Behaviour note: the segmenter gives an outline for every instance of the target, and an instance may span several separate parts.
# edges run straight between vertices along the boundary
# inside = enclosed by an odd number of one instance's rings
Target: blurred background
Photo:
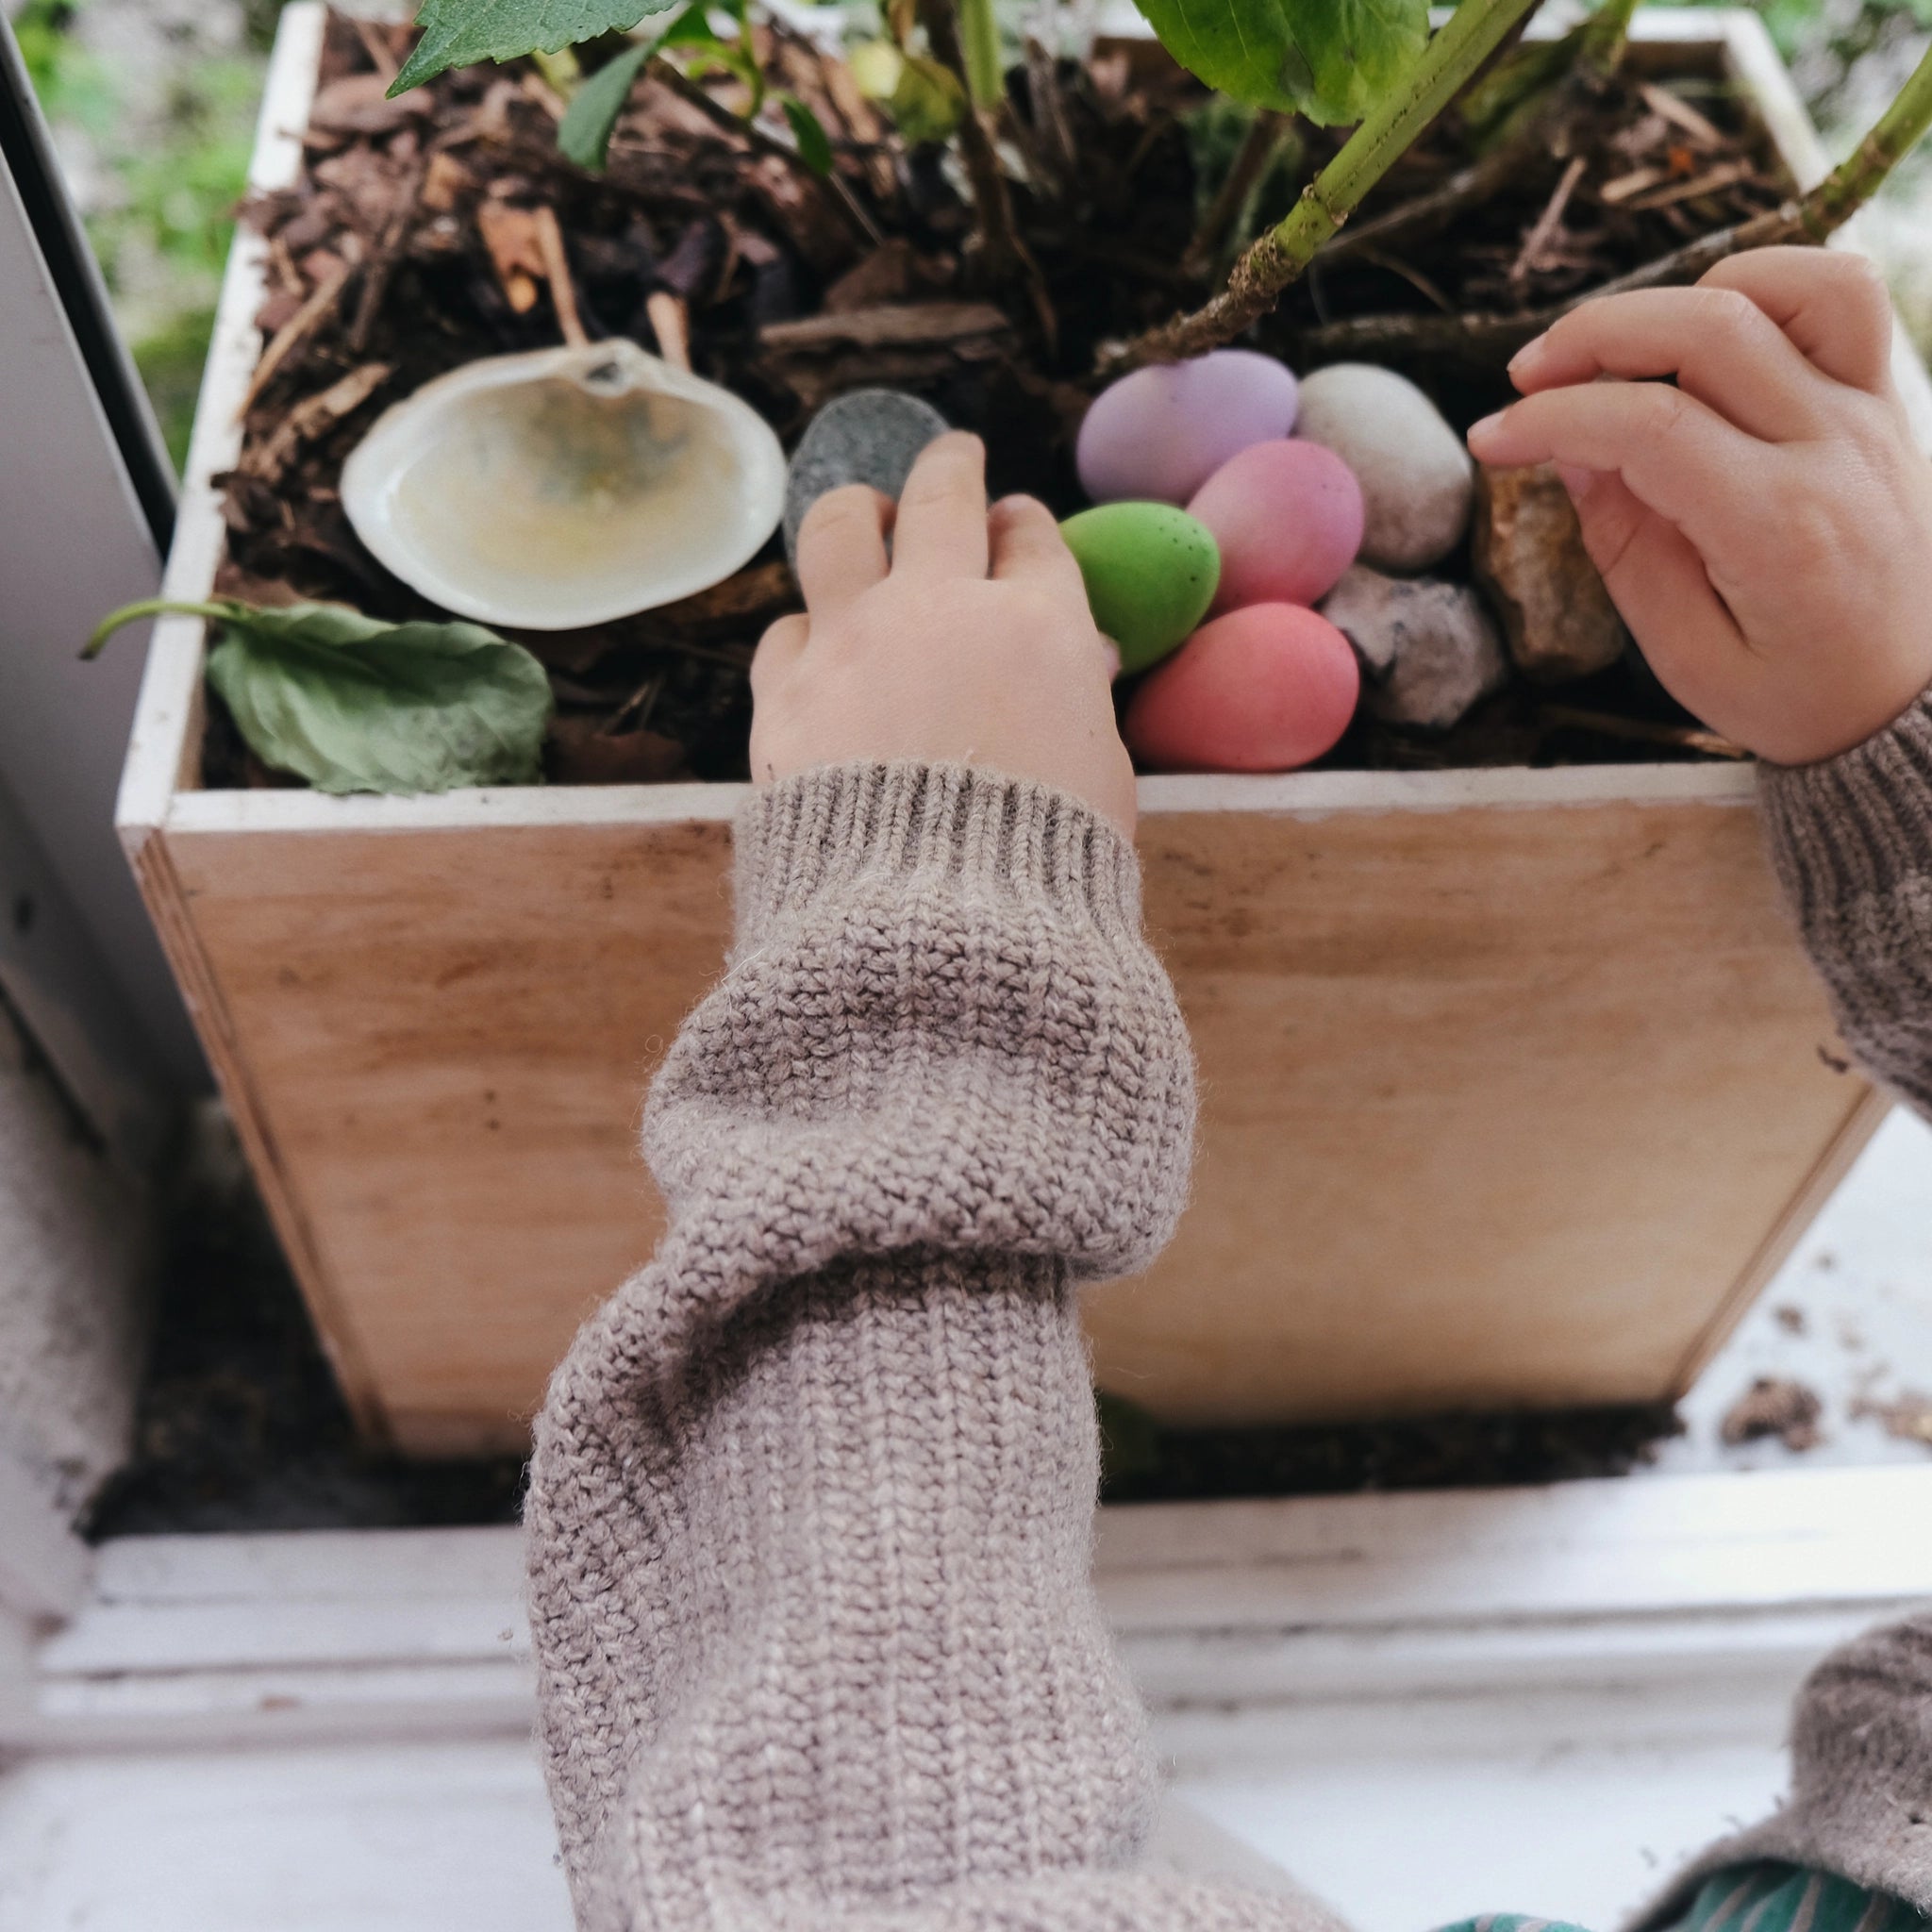
[[[177,468],[185,449],[235,202],[242,192],[260,88],[281,0],[1,0],[10,17],[54,132],[59,158],[103,267],[122,327],[149,391]],[[1761,10],[1835,156],[1885,103],[1932,38],[1932,0],[1771,0]],[[1922,156],[1897,175],[1867,220],[1866,242],[1885,261],[1922,351],[1932,346],[1932,221],[1921,205],[1932,196],[1932,168]]]

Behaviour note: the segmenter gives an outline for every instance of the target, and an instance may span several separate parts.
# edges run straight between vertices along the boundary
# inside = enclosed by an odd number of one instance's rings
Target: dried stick
[[[547,205],[534,210],[536,236],[558,328],[568,345],[575,350],[590,346],[590,340],[579,314],[573,278],[560,227],[555,209]]]
[[[1442,353],[1485,365],[1506,357],[1587,300],[1636,291],[1694,283],[1720,261],[1755,248],[1806,242],[1822,244],[1870,199],[1898,162],[1932,126],[1932,50],[1927,53],[1857,149],[1803,198],[1696,240],[1624,275],[1543,308],[1520,314],[1405,315],[1363,317],[1305,332],[1298,342],[1311,356]]]
[[[1182,272],[1191,275],[1206,275],[1252,193],[1281,149],[1291,124],[1288,116],[1266,109],[1258,110],[1211,204],[1203,216],[1181,261]]]
[[[675,294],[659,290],[646,297],[646,312],[658,341],[659,355],[662,360],[684,373],[691,373],[688,315],[685,306]]]

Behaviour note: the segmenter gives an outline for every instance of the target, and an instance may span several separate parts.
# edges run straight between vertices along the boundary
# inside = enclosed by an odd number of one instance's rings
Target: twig
[[[1932,125],[1932,49],[1927,53],[1857,149],[1802,198],[1691,242],[1629,274],[1541,309],[1518,315],[1473,314],[1455,316],[1384,315],[1358,318],[1304,332],[1298,341],[1303,354],[1312,356],[1441,354],[1483,364],[1511,354],[1585,301],[1641,290],[1693,284],[1723,259],[1753,249],[1809,242],[1822,244],[1859,209]]]
[[[324,278],[269,343],[258,360],[237,414],[244,415],[289,356],[334,308],[358,264],[354,258],[342,260],[336,270]]]
[[[691,370],[687,312],[683,302],[674,294],[659,289],[646,297],[646,312],[658,341],[659,356],[663,361],[687,374]]]
[[[1291,125],[1288,116],[1266,109],[1258,110],[1217,192],[1199,224],[1180,264],[1185,275],[1205,275],[1254,192],[1279,153]]]
[[[1187,358],[1230,341],[1273,308],[1282,291],[1300,276],[1320,248],[1340,231],[1365,194],[1436,117],[1537,0],[1466,0],[1432,38],[1406,81],[1385,97],[1303,192],[1285,219],[1262,235],[1236,262],[1224,291],[1200,309],[1101,353],[1101,368],[1109,375],[1145,363]]]
[[[367,258],[364,276],[357,309],[346,341],[352,352],[359,354],[366,348],[369,335],[387,291],[389,281],[412,225],[426,171],[426,161],[419,160],[410,169],[401,187],[394,207],[377,242]]]
[[[270,440],[244,457],[239,468],[273,488],[302,444],[317,438],[361,407],[394,372],[392,364],[373,362],[355,369],[327,389],[302,401],[289,411]]]
[[[658,54],[650,59],[646,72],[703,114],[724,131],[742,138],[754,149],[780,159],[813,187],[828,192],[841,214],[861,238],[876,247],[885,240],[875,223],[837,174],[822,177],[809,167],[794,143],[782,140],[757,123],[743,119],[719,102],[664,57]]]
[[[1575,728],[1613,739],[1672,746],[1733,759],[1749,759],[1753,755],[1748,749],[1714,732],[1699,727],[1634,719],[1621,715],[1547,703],[1539,708],[1540,721],[1554,728]]]
[[[373,22],[359,15],[351,14],[347,18],[377,73],[386,86],[394,80],[399,70],[399,65],[379,27]]]
[[[1508,281],[1518,285],[1526,279],[1546,247],[1559,230],[1568,204],[1587,167],[1586,159],[1578,155],[1568,162],[1547,204],[1527,236],[1508,272]]]
[[[558,220],[553,208],[545,204],[533,211],[537,242],[560,333],[571,349],[581,349],[591,345],[578,309],[573,277]]]

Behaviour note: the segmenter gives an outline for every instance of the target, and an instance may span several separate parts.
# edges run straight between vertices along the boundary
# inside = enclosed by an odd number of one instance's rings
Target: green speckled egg
[[[1062,535],[1080,567],[1095,625],[1120,647],[1123,674],[1141,672],[1177,647],[1200,623],[1214,597],[1221,567],[1217,542],[1205,525],[1182,510],[1163,503],[1125,501],[1107,504],[1077,513],[1060,525]]]

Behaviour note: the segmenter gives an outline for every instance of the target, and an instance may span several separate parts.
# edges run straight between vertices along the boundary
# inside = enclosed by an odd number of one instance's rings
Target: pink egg
[[[1183,506],[1224,461],[1252,443],[1287,438],[1295,425],[1299,390],[1293,374],[1273,358],[1249,350],[1219,350],[1187,362],[1141,368],[1110,386],[1094,400],[1082,423],[1074,454],[1082,485],[1093,501],[1149,500]]]
[[[1250,445],[1220,467],[1188,504],[1189,512],[1210,530],[1222,552],[1222,573],[1212,613],[1262,603],[1313,604],[1333,588],[1356,557],[1364,532],[1364,505],[1359,484],[1344,460],[1324,445],[1303,441],[1277,440]]]
[[[1284,771],[1307,763],[1332,747],[1350,724],[1359,693],[1359,671],[1355,653],[1340,630],[1317,614],[1299,606],[1270,602],[1238,609],[1206,623],[1171,657],[1145,676],[1129,701],[1124,723],[1125,743],[1142,764],[1156,769],[1243,772]]]

